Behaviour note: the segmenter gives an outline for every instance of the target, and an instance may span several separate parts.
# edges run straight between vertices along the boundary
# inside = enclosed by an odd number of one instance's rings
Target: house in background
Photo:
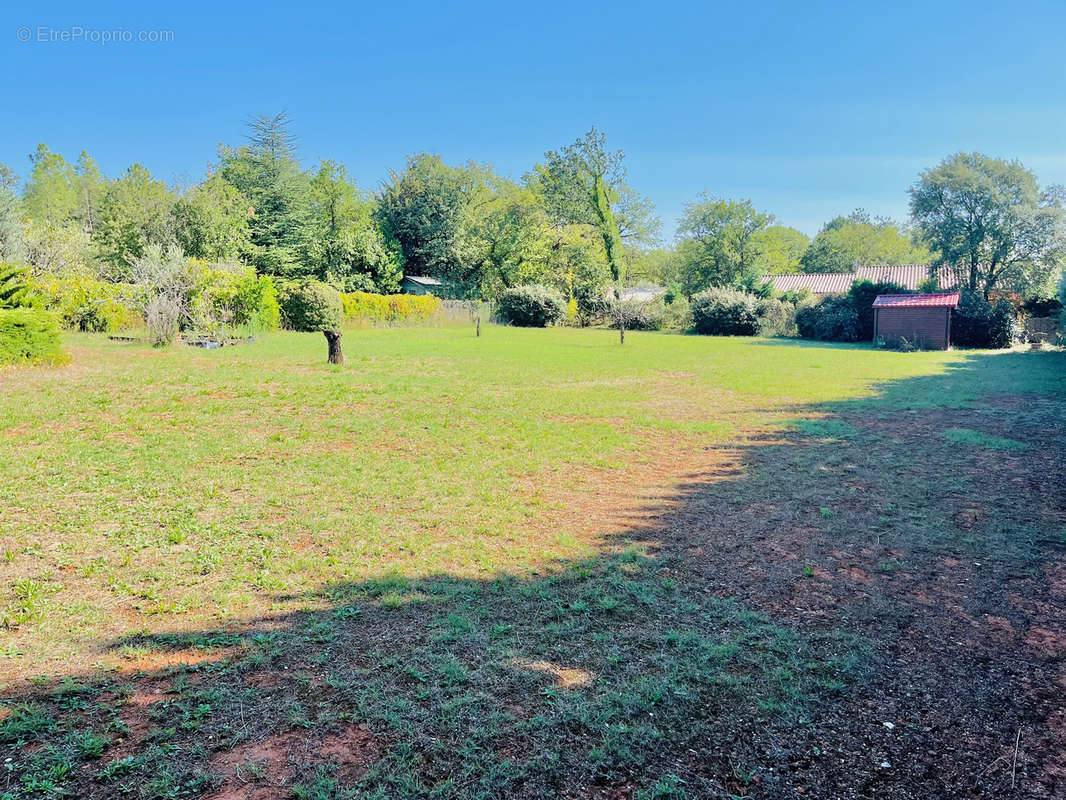
[[[401,291],[406,294],[419,295],[435,295],[440,296],[443,286],[442,282],[434,278],[426,276],[413,276],[405,275],[402,282]]]
[[[951,340],[951,311],[959,305],[960,293],[949,293],[894,295],[879,295],[873,303],[874,317],[873,340],[881,340],[892,346],[898,346],[903,340],[920,349],[949,349]]]
[[[809,290],[815,295],[846,294],[856,280],[868,280],[875,283],[892,282],[910,291],[915,291],[930,277],[930,265],[923,264],[905,265],[880,265],[858,266],[850,273],[808,273],[773,275],[763,276],[763,282],[772,282],[773,289],[779,292]],[[957,288],[957,278],[949,268],[941,268],[937,276],[940,290],[953,290]]]
[[[646,285],[642,284],[635,287],[624,288],[621,292],[621,298],[623,301],[644,302],[651,302],[666,294],[667,290],[663,287],[655,285]],[[609,297],[614,297],[613,290],[608,290]]]

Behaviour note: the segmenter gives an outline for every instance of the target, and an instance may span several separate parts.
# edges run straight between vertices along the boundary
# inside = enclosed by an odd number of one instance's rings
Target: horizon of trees
[[[610,151],[605,136],[594,128],[567,147],[551,151],[518,180],[501,175],[488,163],[447,164],[437,155],[419,152],[400,169],[390,171],[376,192],[359,188],[340,162],[325,159],[307,170],[302,165],[286,114],[251,118],[246,143],[221,147],[203,178],[192,186],[168,186],[137,162],[110,179],[84,150],[72,164],[42,143],[30,157],[30,170],[21,192],[13,169],[0,164],[0,261],[26,261],[36,272],[85,274],[120,283],[147,247],[180,248],[184,256],[211,262],[242,262],[279,279],[317,278],[346,291],[398,292],[404,273],[439,278],[458,296],[494,297],[504,289],[526,283],[551,284],[568,294],[625,283],[653,282],[689,295],[711,286],[750,286],[764,273],[845,272],[860,264],[927,264],[954,267],[965,285],[975,290],[1049,293],[1066,253],[1061,188],[1040,186],[1022,165],[975,154],[956,154],[920,176],[911,193],[911,220],[904,224],[859,210],[830,219],[812,239],[744,199],[726,199],[704,192],[685,206],[673,243],[663,243],[652,203],[628,184],[623,151]]]

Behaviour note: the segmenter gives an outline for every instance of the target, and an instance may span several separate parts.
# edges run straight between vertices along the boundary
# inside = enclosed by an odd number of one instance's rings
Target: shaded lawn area
[[[1066,437],[1062,354],[898,353],[800,343],[639,335],[622,351],[607,332],[488,329],[480,341],[457,329],[368,331],[346,335],[347,367],[327,368],[320,336],[280,335],[231,351],[158,353],[87,337],[73,339],[75,364],[65,369],[0,372],[3,615],[0,667],[7,682],[0,714],[0,792],[15,797],[418,797],[1056,797],[1065,792],[1066,516],[1061,480]]]

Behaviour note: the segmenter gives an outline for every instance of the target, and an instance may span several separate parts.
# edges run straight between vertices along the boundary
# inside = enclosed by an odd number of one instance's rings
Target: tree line
[[[219,147],[217,159],[202,180],[190,186],[169,186],[137,163],[115,178],[107,178],[85,151],[72,163],[42,143],[30,157],[30,172],[21,188],[12,168],[0,165],[0,261],[27,263],[36,273],[87,274],[117,283],[129,279],[132,266],[151,246],[209,262],[243,262],[261,274],[292,280],[315,278],[345,291],[397,292],[404,274],[436,277],[456,296],[494,298],[507,288],[529,284],[551,285],[570,297],[647,280],[688,296],[712,286],[751,287],[766,273],[851,271],[856,264],[926,264],[956,268],[963,286],[986,293],[1048,294],[1066,253],[1061,189],[1039,186],[1034,175],[1019,163],[960,153],[921,174],[910,191],[911,220],[904,224],[859,210],[828,221],[813,239],[745,200],[726,199],[704,193],[685,206],[673,244],[663,244],[653,204],[629,184],[623,152],[611,150],[603,133],[593,129],[570,145],[549,152],[519,180],[501,175],[486,163],[446,164],[439,156],[423,153],[410,157],[403,169],[391,171],[376,192],[359,188],[340,162],[325,159],[310,170],[301,166],[289,118],[283,114],[252,118],[245,144]]]

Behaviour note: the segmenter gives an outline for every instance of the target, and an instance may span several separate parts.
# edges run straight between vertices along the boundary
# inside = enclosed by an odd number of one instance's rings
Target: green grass
[[[347,365],[337,369],[324,364],[324,341],[312,334],[269,334],[257,344],[207,352],[183,347],[164,352],[87,335],[67,338],[75,362],[67,368],[0,371],[0,507],[1,614],[16,634],[19,667],[80,658],[105,630],[181,627],[210,619],[235,619],[291,606],[290,598],[329,582],[439,574],[472,577],[537,570],[560,558],[589,557],[600,545],[601,530],[575,530],[566,498],[596,492],[662,451],[744,442],[745,430],[792,424],[814,436],[847,437],[848,422],[802,418],[802,410],[832,400],[891,404],[974,403],[981,391],[1039,389],[1052,377],[1017,365],[1014,357],[951,353],[897,354],[853,346],[637,334],[621,349],[608,331],[487,329],[480,339],[459,328],[351,331],[345,337]],[[951,377],[974,358],[991,365],[983,387]],[[885,386],[907,379],[906,398],[895,398]]]
[[[946,448],[943,435],[964,432],[963,444],[990,446],[977,427],[1006,430],[1027,445],[1060,419],[1061,353],[893,353],[855,346],[632,333],[622,349],[610,331],[524,330],[486,326],[480,339],[460,328],[346,331],[344,367],[327,366],[322,336],[275,333],[252,345],[214,351],[149,349],[90,336],[69,336],[70,366],[0,371],[0,614],[4,626],[0,668],[13,687],[0,701],[0,744],[8,747],[13,798],[83,793],[140,798],[200,796],[230,781],[215,756],[263,739],[300,736],[311,754],[329,736],[358,725],[379,748],[359,772],[308,754],[285,779],[296,797],[484,797],[565,795],[561,788],[624,781],[640,797],[705,797],[725,786],[740,797],[767,772],[756,755],[694,771],[687,756],[711,742],[785,738],[862,684],[882,629],[862,629],[846,585],[823,623],[806,625],[780,615],[838,588],[834,552],[868,553],[856,568],[890,588],[922,558],[972,556],[992,583],[1037,565],[1038,543],[1053,534],[1032,505],[1012,502],[1012,486],[974,489],[995,468],[974,473],[971,448]],[[956,524],[959,499],[987,501],[998,517]],[[248,786],[267,782],[270,768],[250,758]],[[1010,410],[1039,397],[1047,419]],[[812,588],[814,599],[792,598],[795,586]],[[731,598],[752,580],[758,591]]]
[[[975,430],[963,428],[949,428],[942,433],[943,438],[950,443],[990,450],[1023,450],[1028,448],[1026,443],[1011,439],[994,436]]]

